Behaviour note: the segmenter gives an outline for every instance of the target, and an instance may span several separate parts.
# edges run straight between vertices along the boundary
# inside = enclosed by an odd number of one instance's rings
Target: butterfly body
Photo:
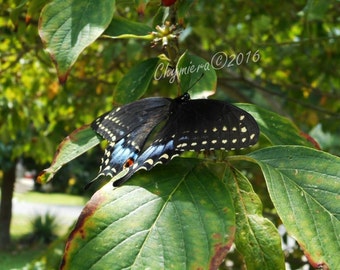
[[[108,176],[113,177],[124,171],[123,177],[114,182],[114,186],[120,185],[130,178],[135,172],[141,169],[149,170],[158,164],[166,163],[174,157],[185,151],[200,151],[220,149],[225,150],[231,150],[242,149],[253,145],[258,141],[259,131],[257,123],[250,114],[239,108],[224,101],[203,99],[191,100],[189,94],[185,94],[174,99],[157,97],[143,99],[123,106],[103,115],[94,121],[91,126],[96,132],[109,142],[108,147],[106,148],[98,176]],[[150,145],[146,143],[152,133],[153,135]],[[160,130],[154,131],[162,123]]]

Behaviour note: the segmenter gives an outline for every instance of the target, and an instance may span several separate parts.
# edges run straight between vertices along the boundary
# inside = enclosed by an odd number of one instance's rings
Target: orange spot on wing
[[[123,166],[124,168],[128,168],[132,166],[134,163],[134,159],[132,158],[128,158],[124,164]]]

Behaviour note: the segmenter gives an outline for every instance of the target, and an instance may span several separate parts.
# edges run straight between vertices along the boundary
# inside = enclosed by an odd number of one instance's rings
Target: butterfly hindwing
[[[159,164],[165,164],[170,161],[174,157],[179,155],[181,151],[173,147],[172,141],[170,141],[165,144],[155,142],[146,149],[141,154],[128,169],[127,173],[120,179],[113,183],[114,186],[118,186],[122,184],[126,181],[136,172],[140,170],[151,170],[155,166]]]
[[[170,99],[155,97],[157,98],[148,98],[131,103],[115,109],[101,116],[92,123],[91,126],[96,132],[109,142],[103,156],[99,172],[97,178],[100,176],[108,176],[112,177],[117,174],[127,166],[127,162],[133,162],[141,151],[149,135],[156,126],[167,117],[167,115],[171,101]]]

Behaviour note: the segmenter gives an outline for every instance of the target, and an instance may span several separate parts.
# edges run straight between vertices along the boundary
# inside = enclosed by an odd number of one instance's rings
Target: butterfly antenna
[[[201,80],[204,75],[204,73],[201,73],[200,77],[194,82],[193,83],[193,84],[189,86],[189,88],[185,91],[187,92],[191,89]]]

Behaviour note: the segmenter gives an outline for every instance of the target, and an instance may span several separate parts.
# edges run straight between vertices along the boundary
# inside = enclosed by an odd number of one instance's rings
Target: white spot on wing
[[[179,156],[179,154],[173,154],[175,155],[171,156],[171,160],[172,159],[175,157]]]
[[[151,166],[152,166],[154,162],[151,158],[149,159],[148,159],[143,163],[147,163]]]
[[[135,169],[138,167],[138,163],[134,163],[132,168]]]
[[[168,160],[169,159],[169,155],[165,153],[161,156],[160,155],[160,159],[164,159]]]
[[[183,144],[179,144],[177,148],[183,148],[187,146],[187,143],[181,143]]]

